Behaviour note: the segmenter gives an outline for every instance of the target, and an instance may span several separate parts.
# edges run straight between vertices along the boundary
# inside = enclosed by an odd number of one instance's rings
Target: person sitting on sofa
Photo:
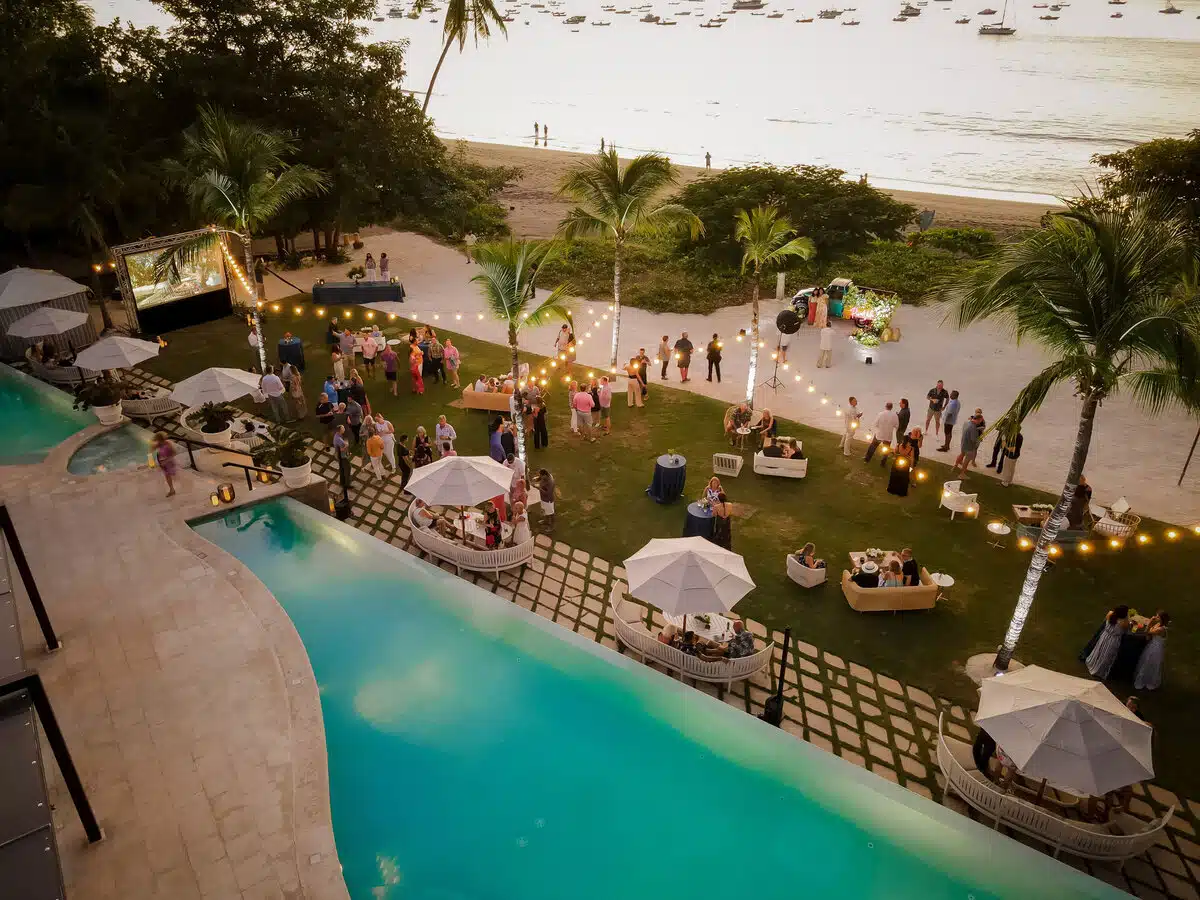
[[[904,548],[901,552],[900,557],[902,565],[903,579],[903,586],[919,586],[921,582],[920,579],[920,567],[915,558],[911,548]]]
[[[793,459],[804,460],[805,456],[802,450],[794,439],[788,437],[783,452],[783,457],[789,459]]]
[[[826,567],[825,561],[815,557],[815,544],[812,542],[807,542],[803,548],[797,551],[794,555],[802,567],[813,569],[821,569]]]
[[[784,457],[784,452],[776,440],[769,437],[764,438],[764,446],[762,452],[763,457],[780,458]]]
[[[482,374],[477,378],[472,387],[472,390],[476,392],[487,392],[487,384]]]
[[[861,588],[874,588],[879,587],[880,581],[879,567],[874,561],[866,560],[861,567],[855,570],[851,576],[851,581]]]
[[[754,636],[745,626],[742,620],[738,619],[733,622],[734,635],[725,645],[718,645],[725,657],[732,658],[740,658],[749,656],[754,653]]]
[[[902,587],[904,584],[901,565],[898,560],[893,559],[889,564],[887,570],[881,574],[881,586],[890,588],[895,587]]]
[[[658,642],[668,645],[672,645],[676,639],[678,630],[677,626],[668,623],[660,632],[657,637]]]

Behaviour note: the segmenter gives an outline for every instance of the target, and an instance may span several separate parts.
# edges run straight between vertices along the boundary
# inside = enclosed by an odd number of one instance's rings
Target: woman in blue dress
[[[1150,639],[1139,659],[1134,679],[1134,685],[1137,690],[1154,690],[1161,686],[1163,673],[1165,654],[1165,646],[1170,618],[1168,612],[1160,611],[1150,620],[1147,631]]]
[[[1117,657],[1122,637],[1129,628],[1129,609],[1127,605],[1119,605],[1108,613],[1100,635],[1086,660],[1087,669],[1091,675],[1103,681],[1107,678]]]

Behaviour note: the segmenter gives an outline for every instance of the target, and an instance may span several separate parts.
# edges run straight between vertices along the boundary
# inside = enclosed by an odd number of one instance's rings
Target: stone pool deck
[[[0,492],[12,512],[64,648],[54,655],[42,652],[28,604],[21,604],[30,661],[41,673],[108,840],[89,848],[56,770],[49,766],[58,840],[71,898],[320,898],[345,898],[329,818],[323,732],[315,680],[292,624],[265,588],[236,561],[194,535],[185,521],[209,513],[210,479],[184,471],[178,498],[166,502],[159,473],[137,470],[94,477],[67,476],[56,457],[39,466],[0,469]],[[970,740],[969,711],[801,640],[785,678],[785,730],[927,798],[966,810],[944,797],[932,750],[938,714],[944,712],[951,734]],[[603,645],[617,648],[606,599],[626,574],[617,563],[539,535],[533,563],[511,574],[464,576],[479,586]],[[1132,812],[1147,820],[1174,804],[1177,812],[1158,847],[1120,870],[1063,856],[1062,861],[1142,897],[1200,897],[1200,805],[1151,784],[1137,793]],[[409,501],[394,482],[382,487],[356,480],[353,524],[366,533],[418,555],[403,517]],[[766,671],[721,696],[723,701],[756,716],[776,683]],[[333,476],[332,453],[318,446],[313,470]],[[783,637],[749,623],[759,639]],[[645,610],[650,627],[662,625],[657,611]],[[279,492],[264,486],[253,500]]]

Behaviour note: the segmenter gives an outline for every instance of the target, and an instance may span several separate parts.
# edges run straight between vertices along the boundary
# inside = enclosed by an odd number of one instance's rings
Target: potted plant
[[[253,455],[256,465],[269,468],[278,468],[282,474],[285,485],[290,488],[304,487],[308,482],[311,471],[311,458],[308,452],[310,437],[277,425],[271,425],[268,429],[268,439],[255,449]]]
[[[226,445],[231,440],[232,423],[238,414],[237,410],[228,405],[209,402],[189,412],[186,418],[186,424],[200,432],[206,442]]]
[[[92,409],[100,423],[106,425],[117,425],[122,419],[121,389],[119,385],[113,382],[101,379],[81,386],[76,390],[74,408],[83,410]]]

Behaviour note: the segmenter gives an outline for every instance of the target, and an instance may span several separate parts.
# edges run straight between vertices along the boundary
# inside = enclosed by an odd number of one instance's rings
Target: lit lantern
[[[316,310],[316,314],[318,317],[322,317],[326,314],[324,308],[317,308]]]
[[[547,375],[545,367],[540,369],[540,374],[543,375]]]
[[[561,353],[560,355],[559,353],[559,358],[562,362],[566,360],[566,355],[565,353]]]
[[[366,314],[366,318],[369,320],[373,320],[375,316],[375,315],[374,311],[368,311]]]
[[[272,476],[269,472],[261,471],[257,473],[259,482],[265,484],[270,484],[272,480]]]
[[[556,368],[557,366],[557,360],[551,360],[550,363],[550,367],[552,368]]]
[[[389,321],[393,321],[397,318],[396,314],[392,313],[388,313],[388,319]]]
[[[898,458],[895,463],[896,467],[902,469],[906,467],[907,461],[903,458]]]
[[[210,494],[210,502],[211,506],[215,507],[219,506],[220,502],[220,498],[217,492],[215,491]]]
[[[332,515],[336,514],[336,506],[335,501],[333,495],[329,494],[327,497],[329,509],[329,513]]]
[[[927,479],[927,474],[923,471],[917,471],[916,474],[918,481],[923,481]]]
[[[547,379],[543,378],[540,383],[543,387],[547,385]]]
[[[262,309],[264,305],[263,301],[260,300],[255,302],[258,309]]]
[[[218,484],[217,493],[222,503],[232,503],[236,495],[232,484],[227,482]]]
[[[104,269],[102,264],[97,263],[92,266],[94,272],[99,273]]]
[[[1145,534],[1138,534],[1137,539],[1138,543],[1143,545],[1147,544],[1150,540],[1149,536]]]
[[[587,373],[587,377],[589,380],[595,378],[595,373],[590,371]]]
[[[682,354],[678,352],[675,355],[675,359],[679,361],[682,357]]]

